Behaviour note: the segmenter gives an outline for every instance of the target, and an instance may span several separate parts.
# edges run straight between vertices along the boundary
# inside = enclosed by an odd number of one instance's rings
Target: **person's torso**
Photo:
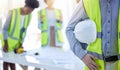
[[[21,16],[21,21],[20,28],[21,30],[24,26],[24,24],[25,16],[21,15],[20,18]]]
[[[48,25],[48,27],[54,26],[55,28],[56,24],[56,18],[55,11],[54,10],[50,10],[46,9],[46,13]]]
[[[102,27],[102,47],[104,56],[111,56],[119,54],[118,53],[118,21],[119,7],[119,0],[100,0],[101,17]]]

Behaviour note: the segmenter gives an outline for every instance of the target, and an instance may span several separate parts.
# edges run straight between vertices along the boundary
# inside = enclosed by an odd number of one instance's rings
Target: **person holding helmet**
[[[25,0],[25,6],[23,7],[14,9],[10,11],[8,15],[3,29],[4,41],[5,44],[3,48],[3,51],[6,52],[14,51],[16,48],[22,47],[22,42],[23,44],[24,40],[26,34],[27,28],[30,22],[32,15],[31,17],[31,12],[36,8],[38,8],[39,4],[40,3],[36,0]],[[5,62],[3,62],[3,70],[8,70],[10,66],[11,70],[16,70],[15,65],[16,64]],[[23,70],[27,70],[28,69],[23,67],[25,66],[22,66]]]
[[[85,70],[120,70],[120,0],[80,0],[79,4],[76,9],[66,29],[66,33],[70,46],[72,50],[85,64],[86,65]],[[97,34],[96,37],[97,37],[96,40],[88,44],[87,49],[83,49],[83,45],[81,44],[81,40],[78,40],[82,38],[79,38],[77,39],[74,31],[78,23],[79,24],[81,22],[85,22],[87,24],[86,20],[89,20],[87,19],[94,21],[96,25]],[[86,31],[87,30],[83,30],[82,32]],[[93,32],[89,32],[90,34]],[[82,27],[81,25],[80,30]]]

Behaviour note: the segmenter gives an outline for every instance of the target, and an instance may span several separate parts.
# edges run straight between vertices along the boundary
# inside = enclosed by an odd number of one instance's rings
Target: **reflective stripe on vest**
[[[47,10],[43,9],[42,10],[38,12],[38,16],[41,21],[42,25],[41,30],[42,30],[41,37],[42,38],[41,41],[42,46],[47,46],[48,44],[49,39],[48,36],[49,38],[48,29],[48,23],[47,18],[46,11]],[[57,40],[59,43],[63,43],[63,39],[61,29],[62,26],[61,25],[60,19],[61,13],[60,15],[60,10],[55,9],[55,13],[57,21],[56,19],[56,25],[57,29],[55,35],[56,33],[57,39]]]
[[[99,5],[100,1],[99,3],[100,0],[83,0],[84,5],[86,12],[90,19],[94,20],[94,23],[95,21],[97,28],[97,33],[98,31],[97,36],[97,38],[95,42],[91,44],[87,47],[88,53],[93,55],[97,57],[98,59],[93,60],[101,67],[97,70],[105,70],[104,58],[102,52],[102,40],[101,39],[102,35],[102,31],[101,27],[102,29],[101,24],[101,17],[100,4]],[[120,52],[120,37],[119,39],[120,35],[119,32],[120,34],[120,8],[119,10],[119,15],[118,30],[118,44],[119,52],[118,57],[120,60],[120,54],[119,56]],[[119,60],[118,69],[119,70],[120,70],[120,62]],[[89,70],[86,66],[85,70]]]
[[[32,15],[27,15],[25,16],[24,25],[22,31],[20,28],[21,20],[21,16],[20,18],[21,14],[20,13],[20,9],[16,9],[12,10],[12,15],[11,19],[12,17],[11,21],[10,26],[8,30],[8,41],[7,39],[8,43],[8,47],[9,45],[8,49],[9,51],[13,51],[15,48],[19,47],[20,43],[22,43],[22,38],[24,40],[25,35],[26,33],[26,29],[28,26],[30,22],[31,16]]]

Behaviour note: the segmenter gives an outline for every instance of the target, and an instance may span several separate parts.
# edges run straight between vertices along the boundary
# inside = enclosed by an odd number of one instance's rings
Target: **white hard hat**
[[[83,43],[87,43],[88,44],[93,43],[96,39],[97,35],[96,26],[95,22],[89,19],[85,20],[80,22],[75,26],[74,33],[77,40]]]

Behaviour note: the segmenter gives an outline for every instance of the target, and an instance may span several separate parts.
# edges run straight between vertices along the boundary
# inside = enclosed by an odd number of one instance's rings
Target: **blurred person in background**
[[[41,43],[42,47],[46,46],[55,47],[62,47],[63,45],[63,38],[61,30],[62,28],[62,15],[61,10],[54,8],[53,5],[55,1],[56,0],[44,0],[44,1],[47,5],[47,7],[43,9],[42,9],[38,12],[38,16],[39,26],[38,24],[40,31],[41,29]]]
[[[4,45],[2,32],[2,17],[0,15],[0,48]]]
[[[4,26],[3,28],[4,42],[5,44],[3,48],[3,51],[6,52],[14,51],[16,48],[23,47],[22,44],[24,41],[25,36],[26,34],[27,28],[30,22],[32,15],[31,17],[31,13],[34,9],[39,7],[39,2],[36,0],[25,0],[25,5],[24,7],[11,10],[8,15]],[[10,68],[12,70],[16,70],[15,65],[16,64],[5,62],[3,64],[3,68],[4,70],[8,70],[10,66]],[[25,66],[21,65],[21,67],[24,69],[22,70],[27,70],[27,66]]]

